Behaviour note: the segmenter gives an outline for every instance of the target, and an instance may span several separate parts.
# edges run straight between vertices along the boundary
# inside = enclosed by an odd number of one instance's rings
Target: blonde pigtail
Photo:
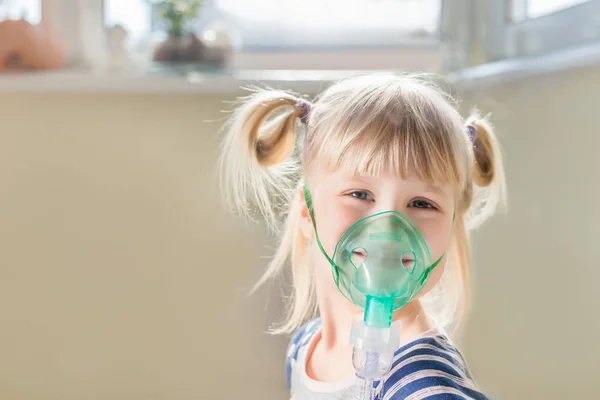
[[[439,286],[443,288],[454,288],[439,296],[435,287],[430,298],[425,298],[423,302],[432,315],[438,316],[438,324],[446,329],[447,333],[454,336],[459,334],[470,311],[471,287],[471,272],[470,231],[480,226],[498,210],[506,205],[506,187],[504,171],[499,144],[490,122],[487,117],[482,117],[475,111],[466,119],[466,131],[469,143],[472,149],[471,185],[467,187],[462,197],[462,204],[455,221],[453,239],[448,255],[451,268],[444,272],[447,283]],[[439,301],[439,297],[443,297],[445,301]]]
[[[301,122],[306,124],[310,109],[309,103],[289,93],[281,91],[259,91],[244,99],[243,103],[230,117],[223,142],[220,163],[220,186],[224,202],[235,213],[248,219],[257,220],[253,214],[256,210],[279,239],[278,246],[263,275],[249,293],[254,292],[269,280],[281,274],[291,260],[294,289],[287,302],[287,317],[285,323],[270,330],[272,334],[291,333],[316,309],[312,275],[308,273],[304,259],[305,243],[298,226],[299,214],[299,184],[302,174],[301,152],[296,150],[297,138],[297,129]]]
[[[284,91],[259,91],[244,99],[243,103],[233,114],[226,125],[226,132],[222,145],[222,150],[219,162],[220,170],[220,186],[224,202],[234,213],[243,217],[255,220],[254,214],[255,210],[263,217],[270,229],[276,230],[283,213],[287,211],[300,174],[301,160],[293,157],[296,143],[296,128],[299,119],[305,116],[307,104],[297,97]]]
[[[472,170],[472,179],[474,184],[472,201],[467,220],[467,229],[474,229],[480,226],[498,210],[506,207],[507,202],[506,183],[503,164],[499,142],[493,131],[493,127],[487,117],[482,117],[475,110],[466,122],[468,127],[471,126],[472,135],[474,160]]]

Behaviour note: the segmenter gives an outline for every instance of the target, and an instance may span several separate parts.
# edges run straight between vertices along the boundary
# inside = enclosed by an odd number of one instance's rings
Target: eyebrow
[[[357,175],[353,175],[355,176],[347,177],[348,181],[353,182],[364,183],[368,183],[372,181],[373,179],[373,177]]]
[[[441,195],[445,195],[446,193],[442,188],[441,186],[429,183],[425,183],[425,190],[429,192],[435,193]]]

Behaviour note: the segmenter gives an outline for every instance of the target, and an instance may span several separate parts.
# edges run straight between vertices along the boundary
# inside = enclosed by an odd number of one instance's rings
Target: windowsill
[[[389,39],[388,37],[374,39],[365,43],[365,38],[359,37],[354,38],[346,36],[344,42],[340,41],[335,44],[303,45],[299,44],[273,45],[266,44],[260,45],[244,45],[243,51],[249,53],[257,53],[272,52],[278,54],[292,52],[312,52],[318,54],[340,51],[369,51],[385,49],[390,49],[398,51],[402,51],[406,49],[435,49],[440,47],[440,41],[438,37],[434,35],[409,36]]]
[[[436,71],[441,64],[442,49],[439,44],[429,40],[407,42],[400,46],[354,46],[336,49],[312,48],[298,48],[282,50],[266,49],[233,53],[230,59],[231,70],[209,70],[199,71],[197,67],[187,66],[175,68],[165,68],[151,63],[146,66],[148,56],[138,55],[140,66],[130,60],[125,68],[70,69],[38,72],[0,73],[0,92],[59,93],[109,93],[132,94],[138,93],[189,94],[236,94],[245,92],[240,88],[257,87],[268,87],[284,89],[306,94],[317,94],[332,82],[346,77],[373,71]]]
[[[600,65],[600,43],[593,45],[566,50],[546,55],[535,57],[504,60],[464,69],[448,76],[449,81],[462,91],[478,91],[516,82],[529,78],[536,78],[545,76],[549,74],[582,69],[593,66]]]
[[[166,94],[219,94],[234,95],[241,94],[244,88],[256,86],[278,88],[308,94],[318,93],[332,82],[355,75],[374,72],[370,69],[358,70],[334,69],[249,69],[215,72],[196,72],[183,75],[169,74],[146,74],[138,72],[124,72],[105,70],[68,70],[15,73],[0,73],[0,93],[67,93]],[[532,78],[542,77],[549,74],[586,68],[600,64],[600,44],[599,44],[537,57],[504,60],[465,69],[449,75],[447,79],[462,91],[478,91]],[[379,69],[380,72],[396,72],[398,69]]]
[[[307,94],[320,92],[328,83],[344,78],[372,71],[346,70],[246,70],[211,72],[195,72],[182,75],[148,74],[83,70],[64,70],[37,72],[9,73],[0,73],[0,93],[73,93],[106,94],[220,94],[234,95],[242,93],[246,88],[259,86],[289,90]]]

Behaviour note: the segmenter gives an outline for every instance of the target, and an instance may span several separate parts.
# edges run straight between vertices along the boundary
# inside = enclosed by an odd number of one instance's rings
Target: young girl
[[[392,315],[401,340],[391,367],[383,380],[377,383],[377,399],[487,399],[474,382],[459,351],[449,339],[462,322],[468,297],[470,253],[468,231],[486,220],[505,200],[504,176],[498,145],[488,122],[475,114],[465,121],[454,108],[451,99],[421,76],[374,74],[349,79],[333,85],[313,103],[283,91],[259,91],[250,96],[232,116],[223,144],[221,163],[221,182],[225,200],[237,213],[250,217],[257,209],[281,241],[259,285],[278,274],[291,264],[293,287],[286,320],[274,333],[294,333],[287,352],[287,375],[292,399],[339,399],[352,398],[356,378],[352,361],[353,348],[349,343],[351,323],[362,318],[363,310],[341,293],[332,277],[332,265],[324,255],[332,255],[340,236],[354,223],[368,216],[391,210],[407,217],[422,235],[434,260],[440,260],[431,271],[420,293]],[[317,311],[319,318],[308,321]]]

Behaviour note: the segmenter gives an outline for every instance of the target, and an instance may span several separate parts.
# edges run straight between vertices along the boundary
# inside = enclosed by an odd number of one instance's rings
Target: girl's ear
[[[314,228],[306,202],[304,191],[301,185],[298,190],[299,190],[299,196],[300,200],[299,205],[299,214],[300,212],[299,221],[299,227],[302,233],[306,240],[313,240],[315,237],[315,232]]]

